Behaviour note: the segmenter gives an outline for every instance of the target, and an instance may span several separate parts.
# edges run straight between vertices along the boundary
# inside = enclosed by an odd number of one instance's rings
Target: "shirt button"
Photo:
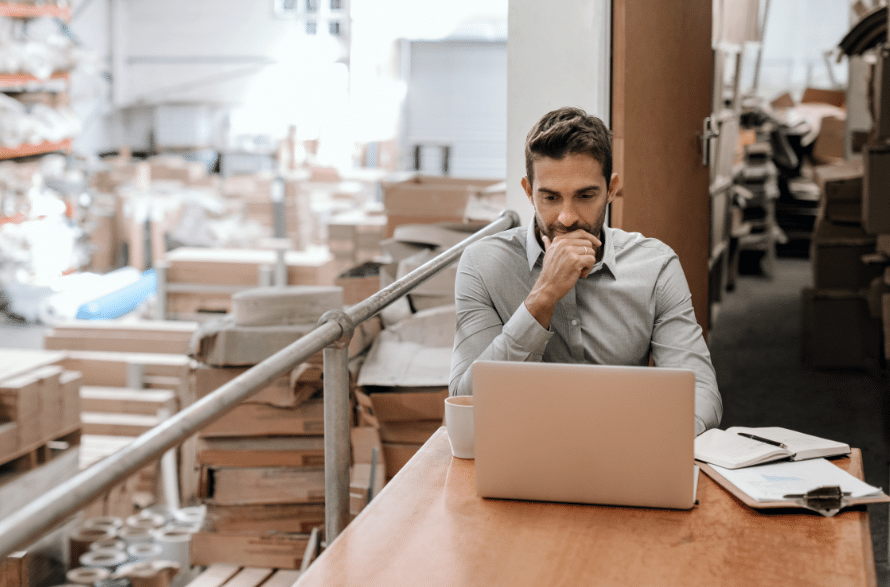
[[[574,326],[577,326],[578,324],[578,320],[572,320],[571,324]]]

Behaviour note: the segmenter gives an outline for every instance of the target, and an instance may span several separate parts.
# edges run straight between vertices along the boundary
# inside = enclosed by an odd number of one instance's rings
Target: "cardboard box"
[[[275,437],[205,438],[199,439],[197,447],[197,462],[202,465],[213,467],[320,467],[324,465],[324,438],[320,436],[293,436],[289,437]]]
[[[324,502],[325,494],[324,467],[240,467],[238,468],[211,468],[208,474],[207,492],[203,496],[220,505],[281,504],[312,503]]]
[[[240,404],[216,421],[202,429],[200,436],[208,438],[219,437],[318,435],[324,433],[323,400],[311,400],[293,408],[283,408],[262,404]]]
[[[860,223],[862,218],[863,164],[859,159],[832,165],[821,165],[814,168],[815,179],[823,194],[825,218],[830,221],[835,222]]]
[[[266,536],[247,533],[198,532],[192,535],[191,550],[191,565],[203,566],[220,563],[267,569],[271,575],[271,569],[299,569],[308,541],[308,534],[275,534]]]
[[[367,262],[341,273],[336,279],[335,284],[343,288],[344,303],[349,306],[360,303],[380,291],[380,262]]]
[[[246,326],[235,326],[232,316],[204,323],[192,342],[191,355],[200,362],[216,367],[256,365],[314,330],[316,325]],[[307,360],[312,363],[321,364],[322,359],[320,351]]]
[[[890,139],[890,50],[885,46],[879,53],[873,79],[874,129],[877,139]]]
[[[81,388],[82,377],[81,373],[74,371],[64,371],[60,377],[60,385],[62,397],[62,428],[67,429],[80,424],[81,420],[80,388]]]
[[[428,224],[438,222],[461,222],[471,195],[480,189],[495,184],[498,180],[464,179],[441,176],[428,176],[418,175],[410,179],[395,183],[383,183],[383,199],[388,219],[385,237],[391,237],[396,226],[412,223],[417,224]]]
[[[153,388],[160,382],[164,388],[171,389],[170,383],[177,387],[181,384],[187,384],[191,365],[191,361],[187,356],[174,354],[109,352],[100,351],[73,351],[65,354],[62,364],[67,370],[81,372],[83,385],[89,385],[119,387],[126,387],[128,366],[132,364],[142,365],[144,369],[144,382],[146,387]]]
[[[152,321],[124,322],[109,320],[107,321],[83,321],[57,324],[44,336],[44,345],[46,349],[61,350],[100,351],[150,353],[187,354],[190,339],[199,326],[196,322],[174,321]]]
[[[802,347],[801,352],[804,363],[812,367],[825,368],[878,368],[881,351],[881,323],[870,316],[867,300],[856,293],[843,290],[816,290],[807,288],[802,291],[803,310]]]
[[[379,434],[382,442],[393,443],[422,444],[426,442],[443,424],[443,419],[409,421],[379,421]]]
[[[876,252],[876,240],[874,236],[867,234],[860,226],[835,224],[819,218],[814,229],[811,247],[811,255],[815,289],[843,289],[855,291],[868,288],[873,279],[882,275],[883,266],[863,262],[862,256]]]
[[[291,372],[277,378],[268,383],[264,388],[247,398],[241,403],[253,403],[266,404],[279,407],[295,407],[322,388],[320,378],[313,378],[303,381],[299,374],[309,369],[316,374],[320,373],[320,367],[304,364]],[[246,367],[214,367],[195,362],[192,373],[191,382],[196,398],[204,397],[248,370]]]
[[[41,410],[40,399],[40,380],[32,375],[24,375],[0,381],[0,420],[18,422],[18,441],[19,449],[23,450],[34,446],[42,441],[40,425],[38,424]]]
[[[274,250],[258,249],[233,249],[181,247],[170,251],[167,256],[170,266],[167,272],[168,283],[208,284],[253,287],[260,285],[260,266],[274,267],[276,260],[276,254]],[[285,260],[288,270],[288,285],[332,285],[336,274],[333,256],[327,250],[315,249],[308,251],[286,251]]]
[[[383,450],[386,467],[387,480],[391,480],[398,472],[417,452],[422,446],[422,444],[394,443],[383,443]]]
[[[2,422],[0,425],[0,465],[4,462],[7,457],[18,451],[19,446],[18,441],[19,434],[17,422]]]
[[[441,426],[444,416],[444,401],[449,395],[447,388],[439,388],[420,391],[373,393],[369,394],[373,407],[375,417],[382,423],[389,422],[437,421]]]
[[[814,102],[830,104],[841,108],[845,107],[846,93],[844,90],[834,90],[807,87],[801,99],[801,103],[810,103]]]
[[[251,533],[261,535],[275,533],[298,533],[309,532],[315,527],[323,527],[325,523],[325,507],[323,503],[312,503],[308,504],[270,504],[248,505],[227,505],[208,504],[204,530],[212,532],[233,533]]]
[[[177,397],[171,390],[154,390],[91,386],[81,386],[80,391],[81,405],[83,412],[99,412],[156,416],[159,410],[163,410],[170,415],[179,411]]]
[[[871,234],[876,234],[890,233],[890,145],[880,144],[867,144],[863,150],[863,161],[864,165],[863,184],[862,223],[866,231]]]
[[[836,116],[824,116],[821,121],[820,130],[813,146],[812,155],[817,162],[828,163],[844,160],[845,154],[846,119]]]
[[[234,323],[239,326],[316,325],[323,314],[329,311],[342,309],[344,304],[342,287],[336,286],[303,285],[283,287],[264,287],[245,290],[232,295],[232,312]]]

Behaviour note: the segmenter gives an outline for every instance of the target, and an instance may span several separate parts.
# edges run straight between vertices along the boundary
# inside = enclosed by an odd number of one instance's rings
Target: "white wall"
[[[532,219],[532,209],[519,182],[525,174],[524,143],[528,131],[545,113],[562,106],[577,106],[601,118],[608,124],[610,119],[611,39],[611,2],[607,0],[551,0],[545,3],[512,0],[509,7],[508,64],[507,169],[507,205],[519,213],[525,224]]]

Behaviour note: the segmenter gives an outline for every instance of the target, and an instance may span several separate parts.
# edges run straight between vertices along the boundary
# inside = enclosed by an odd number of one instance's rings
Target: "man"
[[[617,192],[618,176],[612,173],[611,133],[599,119],[575,108],[562,108],[546,114],[532,129],[526,138],[526,173],[521,183],[536,213],[529,227],[515,228],[472,244],[462,255],[457,272],[456,289],[457,325],[450,379],[451,395],[472,394],[470,366],[476,359],[622,365],[648,365],[651,357],[656,366],[692,369],[696,377],[695,408],[696,435],[720,423],[722,404],[710,355],[695,317],[688,285],[676,254],[660,241],[604,226],[607,205]]]

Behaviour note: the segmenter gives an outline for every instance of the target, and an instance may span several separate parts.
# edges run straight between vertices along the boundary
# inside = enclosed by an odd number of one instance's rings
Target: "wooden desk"
[[[474,461],[452,458],[445,430],[441,428],[296,583],[295,587],[320,586],[488,586],[595,585],[747,587],[755,585],[799,586],[877,585],[868,517],[865,509],[845,511],[832,518],[801,512],[759,512],[746,507],[702,473],[698,488],[699,506],[690,511],[680,511],[482,499],[476,495]],[[849,472],[862,477],[861,456],[858,450],[841,462]]]

